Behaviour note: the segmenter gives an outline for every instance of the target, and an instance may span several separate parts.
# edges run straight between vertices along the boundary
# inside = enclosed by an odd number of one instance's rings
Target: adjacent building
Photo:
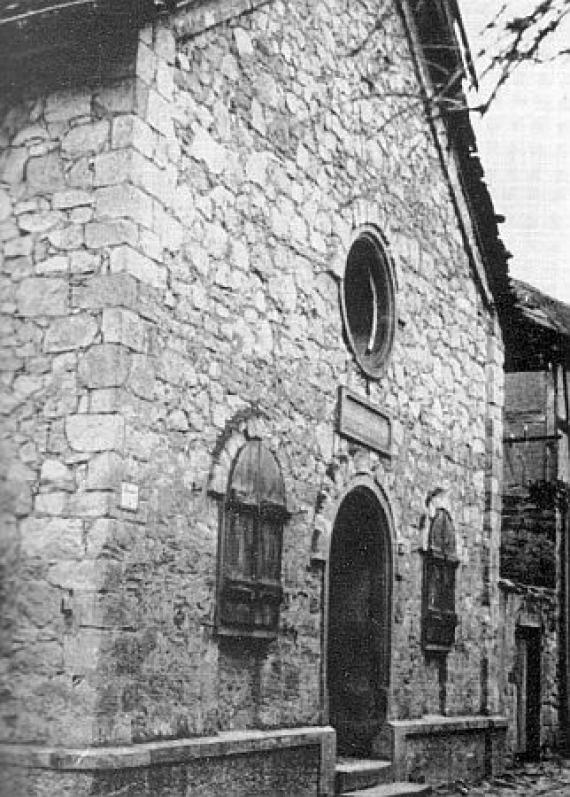
[[[568,370],[570,351],[570,307],[545,295],[525,283],[512,281],[516,307],[506,328],[505,420],[501,588],[503,679],[501,687],[504,713],[509,717],[510,746],[518,755],[537,758],[543,750],[567,746],[568,701],[568,494],[569,472],[568,437]]]

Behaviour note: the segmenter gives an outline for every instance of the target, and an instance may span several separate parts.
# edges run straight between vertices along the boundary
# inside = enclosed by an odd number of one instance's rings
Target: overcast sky
[[[511,274],[570,304],[570,58],[556,60],[546,65],[531,65],[522,68],[501,91],[492,107],[482,120],[473,117],[482,162],[497,212],[506,216],[507,222],[501,226],[502,237],[513,257],[510,263]],[[461,0],[462,12],[474,56],[480,48],[481,40],[478,34],[493,14],[499,0]],[[570,22],[558,38],[567,48],[570,42]],[[527,0],[506,0],[520,13],[528,4]]]

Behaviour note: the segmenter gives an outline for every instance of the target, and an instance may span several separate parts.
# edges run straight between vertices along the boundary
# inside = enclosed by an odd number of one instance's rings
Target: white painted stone
[[[126,482],[122,482],[121,485],[120,499],[119,504],[121,509],[134,512],[137,511],[139,504],[139,490],[136,484]]]

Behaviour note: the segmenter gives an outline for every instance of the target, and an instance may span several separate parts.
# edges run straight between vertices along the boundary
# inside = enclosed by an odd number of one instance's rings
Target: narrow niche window
[[[217,612],[217,629],[220,634],[272,638],[277,634],[280,606],[283,592],[281,584],[281,561],[284,523],[288,517],[283,479],[276,457],[258,440],[252,440],[242,447],[235,459],[230,476],[223,512],[220,550],[221,554]]]
[[[358,235],[351,246],[348,254],[341,294],[342,313],[347,340],[360,367],[370,377],[380,376],[392,350],[395,328],[395,291],[392,265],[383,245],[375,231],[365,228]]]
[[[436,512],[429,529],[428,547],[423,553],[423,641],[423,646],[426,651],[436,653],[447,653],[454,643],[457,618],[455,611],[455,587],[458,559],[456,554],[455,533],[452,519],[447,511],[440,508]]]

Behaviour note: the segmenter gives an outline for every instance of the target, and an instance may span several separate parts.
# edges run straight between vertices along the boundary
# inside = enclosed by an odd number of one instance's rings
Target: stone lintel
[[[317,746],[321,747],[321,780],[327,777],[327,770],[331,768],[334,779],[334,755],[330,754],[334,746],[334,728],[327,726],[259,731],[241,731],[223,732],[214,737],[200,737],[143,743],[130,746],[96,747],[74,748],[38,746],[25,744],[0,744],[0,766],[9,766],[67,771],[91,771],[116,770],[151,766],[161,764],[179,764],[195,759],[240,755],[291,748]]]

